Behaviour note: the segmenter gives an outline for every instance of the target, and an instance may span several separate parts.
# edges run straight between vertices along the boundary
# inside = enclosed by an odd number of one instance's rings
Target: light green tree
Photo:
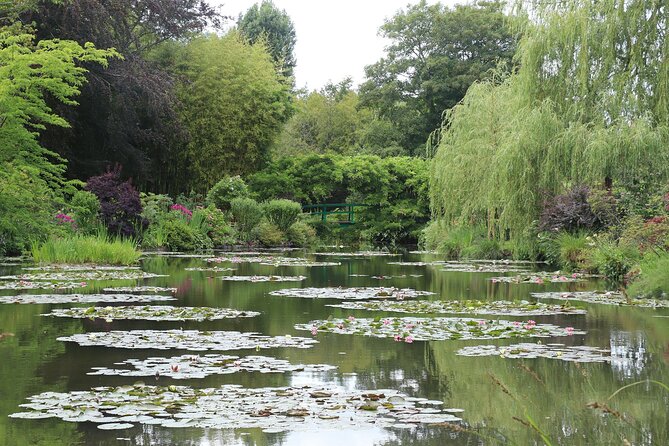
[[[223,175],[239,175],[254,171],[266,161],[270,148],[291,110],[289,86],[276,74],[271,57],[263,43],[249,44],[234,31],[222,37],[211,35],[195,39],[184,47],[183,56],[179,62],[184,80],[178,89],[178,95],[183,105],[182,115],[191,137],[182,167],[190,170],[193,190],[208,191]]]

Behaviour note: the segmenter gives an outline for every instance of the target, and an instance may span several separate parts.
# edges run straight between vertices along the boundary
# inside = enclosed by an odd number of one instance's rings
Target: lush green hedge
[[[251,193],[260,201],[284,198],[306,204],[354,202],[373,205],[358,211],[356,218],[361,223],[350,229],[358,232],[361,239],[381,243],[405,243],[416,242],[425,224],[429,219],[428,174],[428,161],[410,157],[394,157],[384,158],[368,155],[349,156],[337,155],[306,155],[308,156],[279,158],[260,171],[249,176],[247,180]]]

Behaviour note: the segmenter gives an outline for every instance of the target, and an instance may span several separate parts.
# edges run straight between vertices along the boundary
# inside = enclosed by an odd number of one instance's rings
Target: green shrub
[[[262,220],[253,230],[254,238],[264,245],[269,247],[282,245],[284,243],[285,239],[284,233],[274,224],[266,220]]]
[[[204,220],[206,225],[206,233],[215,247],[219,247],[234,244],[236,240],[234,228],[226,222],[224,213],[213,205],[211,205],[206,208],[196,211],[193,216],[194,220],[196,215],[200,213],[204,216]]]
[[[285,233],[298,219],[302,212],[300,204],[291,200],[281,199],[279,200],[271,200],[263,204],[262,208],[265,218],[271,223],[277,226],[279,230]]]
[[[300,247],[311,246],[316,242],[317,238],[316,231],[313,227],[306,223],[301,221],[296,221],[288,230],[286,235],[287,235],[288,240],[292,245]]]
[[[101,224],[99,217],[100,207],[100,203],[96,195],[90,192],[81,190],[76,192],[72,197],[70,204],[74,214],[74,219],[77,226],[77,231],[83,234],[90,235],[94,234],[98,231]]]
[[[555,241],[559,254],[559,264],[560,268],[568,270],[589,269],[591,266],[590,252],[593,244],[590,238],[584,233],[571,234],[564,232],[557,235]]]
[[[629,296],[653,297],[666,298],[669,291],[669,253],[665,252],[659,255],[652,253],[647,254],[643,259],[639,268],[639,276],[631,284],[628,289]]]
[[[229,210],[234,199],[248,197],[249,195],[248,187],[244,181],[240,176],[235,176],[231,177],[225,177],[223,178],[211,188],[206,197],[206,203],[215,205],[218,208],[222,210]]]
[[[181,212],[175,211],[169,213],[159,222],[159,228],[156,229],[160,234],[163,239],[163,247],[174,250],[185,251],[208,249],[212,249],[212,242],[204,232],[202,232],[202,228],[199,223],[191,224],[188,220],[183,217]]]
[[[646,220],[639,216],[631,216],[624,220],[623,227],[620,236],[621,243],[628,245],[636,245],[642,254],[648,251],[669,249],[669,218],[662,216],[656,217]]]
[[[167,195],[148,193],[149,194],[141,193],[140,197],[142,205],[142,217],[147,220],[150,225],[156,224],[168,211],[169,213],[170,206],[174,204],[173,200]]]
[[[616,244],[609,241],[600,241],[596,247],[592,254],[592,261],[594,268],[608,280],[617,284],[623,283],[626,276],[632,269],[640,257],[638,249],[633,246]]]
[[[111,238],[101,233],[95,236],[77,235],[60,238],[52,238],[43,243],[33,243],[32,252],[33,259],[37,262],[48,263],[68,263],[73,264],[88,263],[128,265],[137,262],[141,254],[136,248],[135,242],[129,239]]]
[[[502,258],[502,251],[499,243],[497,240],[484,238],[476,241],[472,245],[463,248],[461,254],[463,258],[476,259],[483,259],[496,260]]]
[[[237,230],[241,239],[244,241],[250,241],[253,237],[253,230],[261,221],[263,214],[261,205],[254,200],[249,198],[237,198],[232,200],[231,205],[231,211],[235,224]]]

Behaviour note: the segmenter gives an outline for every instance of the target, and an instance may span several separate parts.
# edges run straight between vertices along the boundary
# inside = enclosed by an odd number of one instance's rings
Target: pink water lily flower
[[[386,326],[391,324],[391,321],[389,319],[385,319],[382,321],[384,326],[385,324]]]
[[[410,335],[408,335],[404,340],[405,343],[412,343],[414,342],[414,338]]]
[[[392,338],[397,342],[398,342],[402,341],[402,337],[400,335],[396,335]]]
[[[354,316],[350,316],[347,318],[349,322],[351,322],[355,321],[355,317]]]

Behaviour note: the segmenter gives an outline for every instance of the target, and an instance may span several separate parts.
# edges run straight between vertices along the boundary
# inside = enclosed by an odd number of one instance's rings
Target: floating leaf
[[[514,284],[527,283],[536,284],[559,283],[581,282],[588,278],[597,276],[580,273],[563,274],[559,271],[553,272],[537,272],[521,274],[514,276],[509,276],[495,277],[488,279],[494,283],[509,283]]]
[[[105,270],[87,271],[68,271],[56,272],[34,273],[4,276],[0,276],[0,280],[43,281],[57,281],[61,282],[70,281],[114,280],[135,280],[160,277],[168,277],[165,275],[150,273],[138,270],[123,271]]]
[[[167,292],[172,293],[177,293],[177,288],[168,287],[148,286],[136,286],[134,287],[115,287],[103,288],[103,292],[120,293],[147,293],[151,294]]]

